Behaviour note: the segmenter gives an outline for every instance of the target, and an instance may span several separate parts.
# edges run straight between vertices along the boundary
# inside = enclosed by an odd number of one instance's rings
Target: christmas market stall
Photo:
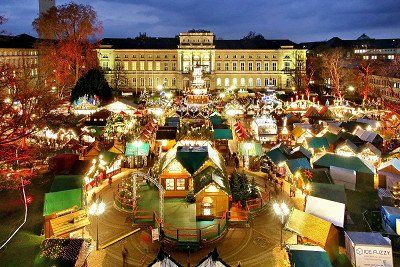
[[[379,186],[382,187],[386,188],[387,190],[391,191],[396,198],[400,198],[400,160],[396,158],[392,158],[391,160],[381,163],[378,168]]]
[[[358,157],[354,156],[347,156],[347,157],[335,154],[330,153],[326,153],[318,158],[313,162],[313,168],[322,168],[329,169],[330,174],[335,184],[344,184],[346,189],[356,190],[371,190],[374,188],[375,176],[375,168],[367,163],[363,161]]]
[[[83,177],[79,175],[60,175],[55,177],[51,187],[50,192],[45,194],[43,213],[45,224],[45,237],[48,238],[53,236],[62,237],[68,237],[74,235],[79,235],[83,233],[83,229],[88,223],[85,211],[80,212],[83,203],[82,188],[82,183]],[[77,224],[71,227],[70,228],[67,222],[76,220]],[[68,220],[65,220],[64,216],[68,216]]]
[[[220,153],[224,154],[228,154],[230,150],[229,149],[229,141],[233,139],[233,136],[232,131],[227,125],[221,124],[219,125],[215,125],[213,131],[214,146]]]
[[[305,211],[306,212],[313,215],[330,222],[336,226],[343,228],[345,223],[346,197],[345,189],[343,185],[339,185],[319,183],[311,183],[309,190],[309,194],[307,197]]]
[[[338,255],[339,243],[339,238],[337,230],[333,224],[325,220],[319,218],[311,214],[301,211],[297,209],[292,209],[292,210],[288,217],[285,227],[285,229],[295,234],[297,238],[297,244],[310,244],[314,245],[319,246],[325,250],[328,254],[332,263]]]
[[[252,129],[255,134],[255,138],[261,142],[276,142],[277,140],[278,129],[276,120],[272,116],[262,115],[263,116],[256,117],[251,124]]]
[[[135,112],[137,108],[136,107],[133,103],[121,99],[113,102],[104,107],[103,108],[113,113],[118,113],[116,114],[124,113],[130,115],[134,115]]]
[[[247,142],[240,141],[238,145],[238,154],[242,156],[244,159],[244,166],[245,168],[249,168],[251,166],[250,161],[256,159],[260,158],[264,154],[261,143],[257,141],[245,141]]]
[[[159,155],[160,153],[161,152],[165,152],[172,148],[176,143],[177,133],[178,129],[177,126],[159,126],[157,130],[155,139],[159,148]]]
[[[141,141],[133,141],[135,142],[130,142],[126,143],[125,154],[128,163],[131,168],[147,166],[147,161],[150,151],[150,143]]]
[[[290,266],[301,267],[319,266],[320,267],[332,267],[330,260],[328,255],[324,249],[318,246],[304,245],[289,245],[286,250],[287,250],[288,256],[290,262]]]

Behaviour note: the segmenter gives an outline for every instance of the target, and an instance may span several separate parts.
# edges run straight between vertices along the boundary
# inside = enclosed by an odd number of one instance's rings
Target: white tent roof
[[[306,207],[305,212],[330,222],[336,226],[340,227],[344,227],[345,211],[345,204],[312,196],[311,195],[307,197]]]

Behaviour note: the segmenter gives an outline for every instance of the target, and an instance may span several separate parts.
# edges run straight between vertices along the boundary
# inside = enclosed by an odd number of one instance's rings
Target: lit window
[[[177,179],[176,182],[176,189],[179,190],[186,190],[186,188],[185,179]]]
[[[217,78],[216,82],[217,86],[221,86],[222,85],[221,80],[221,78]]]
[[[272,71],[277,71],[277,62],[272,62]]]
[[[266,62],[264,64],[264,69],[265,71],[269,71],[269,64],[270,63]]]
[[[257,87],[261,87],[261,80],[262,79],[258,78],[256,80],[256,85]]]
[[[240,81],[241,86],[245,86],[246,85],[245,78],[241,78]]]
[[[225,84],[224,82],[225,86],[229,86],[229,78],[225,78]]]
[[[253,87],[253,78],[249,78],[248,82],[248,86],[251,87]]]
[[[175,180],[173,179],[167,179],[165,180],[166,186],[166,190],[174,190],[175,188],[174,183],[175,185]]]
[[[248,64],[248,70],[251,71],[253,70],[253,64],[254,63],[250,62]]]
[[[261,64],[262,63],[258,62],[256,64],[256,70],[259,71],[261,70]]]

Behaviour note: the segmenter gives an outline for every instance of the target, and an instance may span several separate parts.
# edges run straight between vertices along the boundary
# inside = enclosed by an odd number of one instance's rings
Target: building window
[[[227,88],[229,85],[229,78],[225,78],[225,83],[224,83]]]
[[[290,87],[290,78],[287,78],[286,81],[286,87]]]
[[[176,64],[174,61],[172,64],[172,71],[176,71]]]
[[[363,56],[364,61],[365,60],[368,60],[369,58],[369,56]]]
[[[290,70],[290,62],[286,61],[284,63],[284,69],[286,70]]]
[[[185,179],[177,179],[176,182],[176,190],[186,190]]]
[[[261,63],[260,62],[256,62],[256,71],[261,71]]]
[[[240,64],[240,69],[241,71],[245,71],[245,64],[246,63],[242,62]]]
[[[158,60],[156,63],[156,70],[159,71],[160,69],[160,63]]]
[[[233,86],[237,86],[237,78],[233,78],[232,80],[232,84]]]
[[[168,63],[164,63],[164,71],[168,71]]]
[[[233,55],[233,58],[236,59],[238,57],[235,55]]]
[[[124,70],[128,70],[129,69],[128,66],[128,61],[124,61]]]
[[[272,71],[277,71],[277,62],[272,62]]]
[[[221,82],[221,78],[217,78],[216,82],[217,86],[221,86],[222,85]]]
[[[140,86],[143,87],[145,86],[145,80],[142,76],[140,79]]]
[[[135,87],[136,87],[137,84],[136,79],[137,78],[132,78],[132,86]]]
[[[264,62],[264,69],[265,71],[269,71],[269,62]]]
[[[168,79],[165,77],[163,81],[163,86],[166,87],[168,86]]]
[[[250,62],[248,64],[248,70],[251,71],[253,70],[253,64],[254,63]]]
[[[167,190],[175,190],[175,180],[173,179],[165,179],[166,189]]]
[[[248,81],[248,83],[249,87],[253,87],[253,78],[249,78]]]
[[[140,61],[140,69],[141,71],[145,70],[145,62],[144,61]]]
[[[175,76],[172,80],[172,86],[176,86],[176,79]]]
[[[265,78],[264,81],[264,85],[266,88],[269,84],[269,82],[268,78]]]
[[[256,85],[257,87],[261,87],[261,78],[257,78],[256,81]]]
[[[392,60],[396,57],[393,55],[388,55],[387,58],[391,60]]]
[[[109,62],[105,61],[103,62],[102,63],[102,68],[107,69],[108,69],[108,63]]]
[[[276,78],[273,78],[272,80],[272,84],[275,86],[277,86],[277,82]]]
[[[302,63],[303,62],[299,61],[297,63],[297,69],[300,69],[301,71],[302,67]]]
[[[241,78],[240,80],[240,84],[241,86],[245,86],[246,85],[245,78]]]
[[[149,71],[153,70],[153,63],[154,62],[150,61],[148,63],[148,70],[151,70]]]
[[[212,203],[203,203],[203,215],[206,216],[210,216],[212,215],[211,210]]]
[[[225,71],[228,71],[229,69],[229,62],[225,62]]]
[[[148,79],[148,86],[151,87],[153,86],[153,80],[150,76]]]
[[[217,70],[221,70],[221,63],[219,62],[217,62]]]
[[[136,67],[137,69],[136,65],[136,61],[133,61],[131,62],[132,70],[136,71]]]
[[[372,60],[376,60],[377,58],[377,56],[376,55],[372,55],[371,58]]]
[[[234,62],[232,64],[232,70],[235,71],[237,70],[237,64],[238,63]]]

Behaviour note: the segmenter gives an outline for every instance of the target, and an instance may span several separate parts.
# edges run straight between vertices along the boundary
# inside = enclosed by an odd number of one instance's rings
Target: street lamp
[[[280,203],[282,204],[275,203],[273,204],[273,208],[276,215],[280,217],[281,226],[280,241],[281,249],[283,249],[283,226],[285,221],[285,217],[288,215],[290,210],[284,202]]]
[[[89,214],[95,216],[96,218],[96,250],[99,250],[99,237],[98,226],[99,216],[104,213],[105,209],[105,203],[101,201],[102,202],[95,201],[89,208]]]
[[[352,92],[356,89],[352,86],[349,86],[348,89],[348,91]]]

